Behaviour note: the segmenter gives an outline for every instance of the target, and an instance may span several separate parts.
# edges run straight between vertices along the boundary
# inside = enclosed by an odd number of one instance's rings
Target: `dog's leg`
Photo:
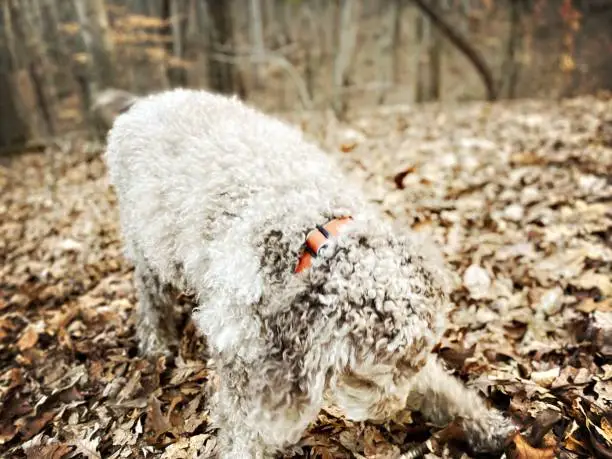
[[[477,452],[496,452],[502,450],[505,443],[517,428],[511,420],[503,416],[499,411],[487,407],[483,399],[475,392],[466,387],[462,382],[446,372],[433,357],[412,381],[413,387],[408,397],[408,407],[421,412],[435,423],[445,424],[460,416],[463,420],[462,424],[471,447]]]
[[[136,264],[134,276],[139,299],[138,303],[136,333],[139,343],[139,351],[145,356],[166,355],[172,355],[172,349],[178,341],[173,311],[173,303],[172,288],[168,285],[162,283],[157,275],[144,263]]]
[[[278,452],[289,446],[297,443],[310,423],[316,419],[317,410],[313,410],[311,416],[298,415],[298,417],[292,416],[295,411],[289,408],[276,407],[273,413],[260,407],[258,411],[258,420],[254,420],[252,415],[230,404],[212,414],[219,429],[218,442],[220,459],[265,459],[274,458]]]
[[[271,455],[266,454],[266,449],[257,431],[248,425],[248,404],[241,393],[242,390],[228,386],[237,383],[231,377],[231,373],[223,370],[219,387],[213,396],[212,403],[211,417],[215,426],[219,429],[217,439],[219,455],[219,459],[265,459]],[[259,423],[266,423],[262,418]]]
[[[290,398],[294,400],[301,399],[302,403],[291,403],[283,401],[269,405],[263,401],[265,397],[250,384],[249,380],[257,378],[246,369],[231,371],[226,367],[220,371],[220,385],[213,397],[211,413],[214,424],[219,429],[218,440],[219,459],[263,459],[274,458],[278,452],[289,446],[297,443],[310,423],[315,420],[322,404],[299,394],[293,393],[289,387],[278,387],[262,389],[266,392],[273,391],[275,395],[279,393],[291,394]]]

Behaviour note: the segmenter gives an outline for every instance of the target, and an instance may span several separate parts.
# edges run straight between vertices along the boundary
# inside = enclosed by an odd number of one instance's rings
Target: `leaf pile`
[[[508,458],[612,457],[612,100],[587,97],[560,102],[526,101],[494,104],[472,103],[455,106],[389,107],[356,115],[344,125],[318,114],[290,115],[338,157],[352,176],[363,181],[371,196],[399,226],[426,232],[438,241],[461,281],[454,293],[450,327],[437,351],[453,372],[525,427],[506,449]],[[217,440],[208,418],[207,400],[215,379],[214,368],[205,360],[206,348],[186,314],[180,354],[174,361],[148,361],[137,357],[133,313],[136,300],[131,269],[122,256],[115,197],[109,187],[99,148],[73,140],[68,147],[50,149],[43,155],[24,155],[0,172],[0,453],[1,457],[97,458],[148,457],[174,458],[213,457]],[[287,457],[337,457],[396,458],[418,446],[441,428],[429,425],[416,413],[403,413],[383,424],[347,422],[331,407],[323,411],[299,444],[285,453]],[[458,457],[466,446],[453,441],[438,445],[428,457]],[[184,312],[190,300],[181,297],[176,308]]]

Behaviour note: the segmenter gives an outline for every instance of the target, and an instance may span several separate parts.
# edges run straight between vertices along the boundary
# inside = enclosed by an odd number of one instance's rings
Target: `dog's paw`
[[[478,453],[495,453],[503,451],[503,450],[518,431],[518,426],[511,420],[498,411],[493,410],[481,418],[463,421],[463,426],[466,436],[471,448]]]

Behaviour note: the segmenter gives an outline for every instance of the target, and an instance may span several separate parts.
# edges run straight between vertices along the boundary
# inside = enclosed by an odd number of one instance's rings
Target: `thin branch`
[[[426,0],[411,0],[432,22],[445,36],[451,42],[466,56],[475,67],[485,86],[487,94],[487,99],[491,101],[497,99],[497,93],[494,80],[490,69],[480,52],[472,46],[468,39],[462,33],[447,22],[437,8],[433,6]]]

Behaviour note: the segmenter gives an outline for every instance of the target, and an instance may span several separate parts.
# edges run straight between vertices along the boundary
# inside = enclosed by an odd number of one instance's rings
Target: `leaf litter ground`
[[[390,107],[356,113],[344,124],[325,114],[293,114],[288,117],[338,157],[351,176],[363,181],[369,194],[399,226],[429,233],[440,245],[461,282],[454,292],[450,327],[437,351],[453,372],[522,425],[522,433],[510,442],[505,455],[518,458],[581,457],[612,457],[612,99],[587,97],[559,102],[527,101],[493,104],[473,103],[454,106]],[[173,361],[147,361],[137,357],[133,311],[136,300],[131,268],[122,256],[115,196],[109,186],[99,148],[72,138],[41,154],[23,154],[0,172],[0,456],[37,458],[212,457],[216,451],[215,431],[209,424],[207,402],[216,374],[205,358],[206,348],[186,314],[190,304],[188,295],[177,299],[177,309],[183,310],[183,337],[179,356]],[[299,444],[285,453],[286,457],[395,458],[419,445],[428,457],[470,457],[460,441],[422,443],[445,427],[429,425],[416,413],[405,412],[382,424],[348,422],[331,408],[323,411]]]

